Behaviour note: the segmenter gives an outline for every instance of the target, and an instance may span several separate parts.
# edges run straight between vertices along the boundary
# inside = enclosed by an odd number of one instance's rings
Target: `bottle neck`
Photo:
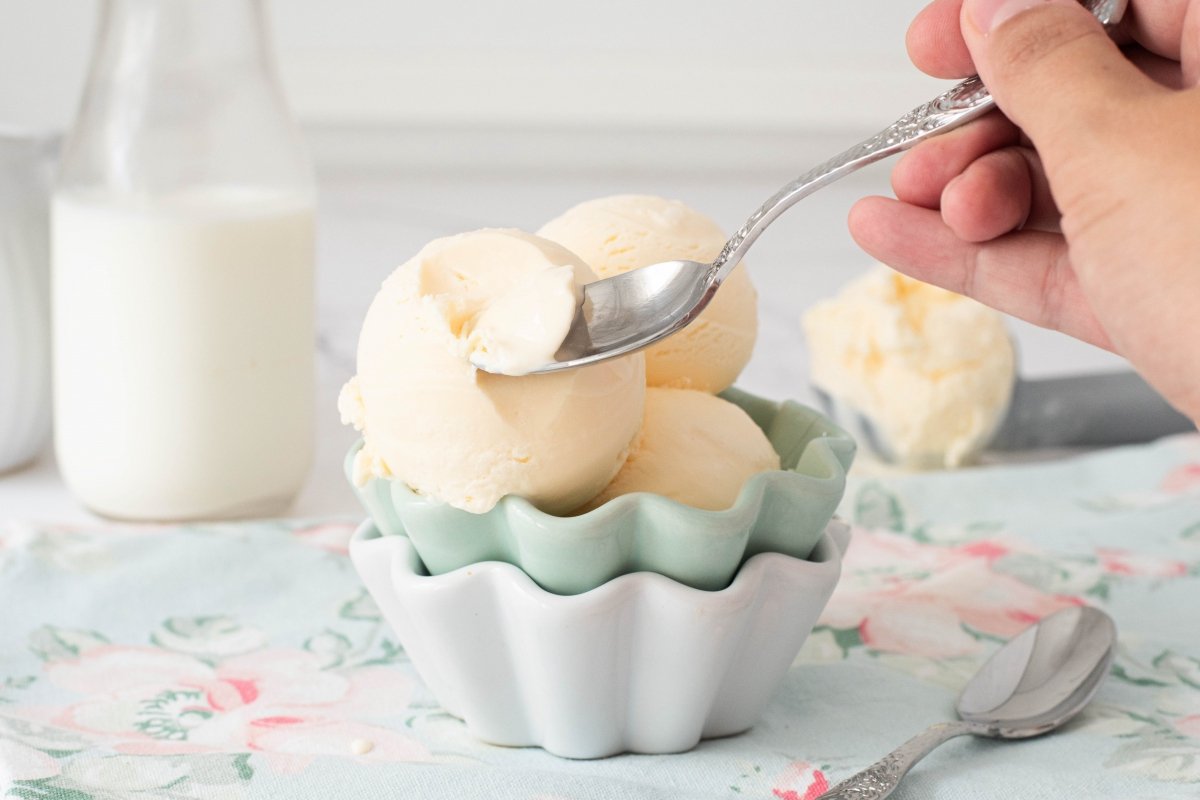
[[[148,69],[157,72],[167,69],[177,73],[195,70],[210,72],[216,69],[270,69],[271,61],[266,34],[262,0],[103,0],[95,59],[92,66],[92,77],[129,75],[131,71]]]
[[[129,194],[165,193],[201,186],[254,186],[307,191],[311,188],[311,167],[275,74],[268,41],[263,0],[104,0],[97,42],[80,111],[64,146],[57,188],[95,188]]]

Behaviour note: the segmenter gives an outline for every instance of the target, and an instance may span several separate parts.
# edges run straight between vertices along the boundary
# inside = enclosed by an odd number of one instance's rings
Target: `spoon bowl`
[[[1063,610],[1026,629],[996,652],[970,680],[960,694],[956,706],[959,717],[965,721],[988,727],[986,735],[1002,738],[1025,738],[1045,733],[1061,725],[1081,710],[1095,694],[1112,661],[1116,639],[1115,625],[1107,614],[1093,608],[1080,606]]]
[[[555,365],[571,363],[576,366],[626,354],[651,345],[683,328],[706,308],[717,290],[704,279],[712,265],[691,261],[672,261],[655,264],[635,271],[637,280],[604,279],[586,285],[567,334],[556,355]],[[629,319],[658,319],[655,326],[631,325]]]

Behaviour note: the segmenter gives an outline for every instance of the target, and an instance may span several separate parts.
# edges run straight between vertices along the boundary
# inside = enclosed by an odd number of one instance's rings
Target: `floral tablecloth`
[[[1095,702],[1078,720],[1049,738],[1009,743],[955,740],[918,765],[895,798],[1200,797],[1200,437],[1190,436],[1061,461],[934,474],[855,477],[841,511],[856,527],[842,583],[762,722],[746,735],[706,742],[687,754],[571,762],[531,749],[510,750],[479,744],[433,702],[365,593],[345,554],[354,520],[269,522],[177,527],[66,527],[15,520],[0,521],[0,786],[10,797],[64,800],[106,798],[344,797],[590,799],[597,798],[811,798],[927,725],[950,717],[958,688],[996,645],[1033,620],[1068,604],[1089,603],[1109,610],[1121,630],[1120,653]]]

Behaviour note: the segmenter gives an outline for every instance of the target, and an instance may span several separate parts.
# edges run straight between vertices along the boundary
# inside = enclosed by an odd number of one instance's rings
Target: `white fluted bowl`
[[[838,579],[849,530],[836,519],[829,524],[808,560],[764,552],[747,560],[728,587],[717,592],[694,589],[652,572],[624,574],[586,593],[566,596],[547,593],[513,564],[481,562],[430,577],[406,536],[380,534],[372,522],[363,523],[349,547],[353,563],[426,684],[446,711],[464,720],[470,732],[483,741],[506,746],[539,746],[556,755],[571,758],[599,758],[623,752],[668,753],[689,750],[702,739],[744,732],[757,721],[827,602]]]

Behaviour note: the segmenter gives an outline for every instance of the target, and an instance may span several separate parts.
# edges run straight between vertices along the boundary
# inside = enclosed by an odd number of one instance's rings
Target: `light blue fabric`
[[[951,717],[956,690],[995,646],[1033,619],[1070,603],[1091,603],[1110,611],[1121,631],[1121,650],[1110,677],[1086,714],[1059,734],[1024,742],[953,741],[929,757],[904,782],[896,798],[1196,797],[1200,792],[1200,437],[1190,436],[1057,462],[911,475],[853,476],[841,513],[856,526],[840,588],[760,724],[746,735],[704,743],[691,753],[571,762],[534,749],[508,750],[480,744],[434,705],[361,586],[344,552],[355,520],[134,528],[64,528],[12,520],[0,525],[0,789],[25,798],[428,797],[584,800],[591,798],[772,798],[811,800],[825,786],[867,765],[926,725]]]

